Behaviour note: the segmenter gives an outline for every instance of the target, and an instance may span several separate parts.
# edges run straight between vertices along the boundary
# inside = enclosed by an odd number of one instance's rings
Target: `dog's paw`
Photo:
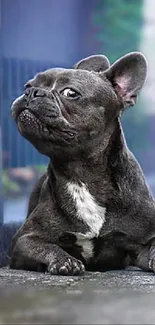
[[[85,272],[85,268],[82,262],[79,260],[69,256],[66,256],[62,258],[61,257],[59,261],[58,258],[55,262],[55,260],[49,263],[48,270],[47,270],[50,274],[55,275],[81,275]]]

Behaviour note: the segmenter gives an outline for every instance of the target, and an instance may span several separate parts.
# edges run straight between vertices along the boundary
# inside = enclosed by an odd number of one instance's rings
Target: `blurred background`
[[[10,106],[13,100],[22,93],[23,86],[27,80],[33,77],[35,73],[49,68],[61,66],[69,69],[77,61],[84,57],[94,54],[101,53],[107,55],[111,63],[121,56],[131,51],[140,50],[146,55],[149,64],[147,81],[136,106],[127,110],[122,119],[123,126],[128,146],[134,153],[142,167],[154,196],[155,194],[155,104],[155,78],[154,74],[155,60],[154,50],[155,46],[155,0],[41,0],[0,0],[0,21],[1,27],[0,31],[1,43],[0,49],[1,63],[0,124],[0,225],[6,229],[5,236],[0,237],[0,247],[5,246],[8,226],[18,224],[23,221],[26,215],[29,194],[35,182],[45,169],[48,159],[36,151],[28,141],[21,137],[10,115]]]

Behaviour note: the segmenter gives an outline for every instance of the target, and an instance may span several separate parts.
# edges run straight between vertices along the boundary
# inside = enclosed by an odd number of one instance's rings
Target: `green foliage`
[[[36,171],[37,169],[39,173],[42,174],[47,170],[47,165],[43,165],[45,164],[41,165],[35,165]]]
[[[143,0],[99,0],[97,4],[93,19],[94,24],[98,29],[96,37],[101,43],[101,53],[105,53],[107,55],[111,62],[114,62],[118,58],[128,52],[138,49],[141,35],[140,33],[143,22],[142,15],[142,8]]]
[[[97,30],[96,34],[96,38],[100,44],[100,53],[107,55],[111,63],[120,57],[129,52],[139,50],[140,43],[142,35],[141,34],[143,23],[143,0],[98,0],[95,11],[93,17],[93,22]],[[145,146],[148,144],[147,138],[148,120],[144,114],[143,106],[145,105],[140,99],[136,106],[127,110],[122,119],[123,124],[128,145],[133,152],[139,157],[139,153],[143,151]]]
[[[19,195],[20,191],[20,188],[18,184],[14,181],[13,181],[10,179],[6,170],[2,170],[2,188],[3,196],[5,197],[11,193],[13,193],[15,195]]]

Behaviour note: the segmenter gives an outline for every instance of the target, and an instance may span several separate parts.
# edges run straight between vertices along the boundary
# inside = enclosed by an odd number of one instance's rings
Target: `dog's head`
[[[146,75],[147,66],[145,57],[140,52],[133,52],[117,60],[111,67],[108,60],[105,56],[99,55],[89,57],[77,63],[73,69],[65,69],[57,68],[48,70],[38,74],[26,84],[24,94],[15,100],[12,105],[12,114],[17,124],[20,133],[26,138],[42,153],[50,157],[54,155],[77,155],[85,152],[87,154],[97,146],[105,141],[108,136],[110,127],[114,121],[126,107],[134,105],[138,94],[144,83]]]

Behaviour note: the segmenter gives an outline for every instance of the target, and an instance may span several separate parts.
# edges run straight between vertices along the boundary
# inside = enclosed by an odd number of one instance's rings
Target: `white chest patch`
[[[81,183],[81,185],[74,183],[68,183],[67,186],[68,191],[72,198],[75,205],[76,212],[77,216],[78,219],[82,221],[88,226],[89,230],[86,234],[78,233],[76,233],[77,239],[77,244],[83,247],[83,255],[86,259],[87,258],[91,257],[93,253],[93,246],[91,241],[90,240],[95,237],[98,237],[100,230],[102,227],[105,221],[105,215],[106,209],[103,207],[99,206],[95,200],[96,199],[92,196],[84,183]]]
[[[82,253],[81,253],[83,257],[87,260],[93,256],[93,248],[94,250],[93,244],[91,240],[90,233],[84,234],[80,233],[76,233],[76,237],[77,239],[76,244],[82,247],[83,251]]]

